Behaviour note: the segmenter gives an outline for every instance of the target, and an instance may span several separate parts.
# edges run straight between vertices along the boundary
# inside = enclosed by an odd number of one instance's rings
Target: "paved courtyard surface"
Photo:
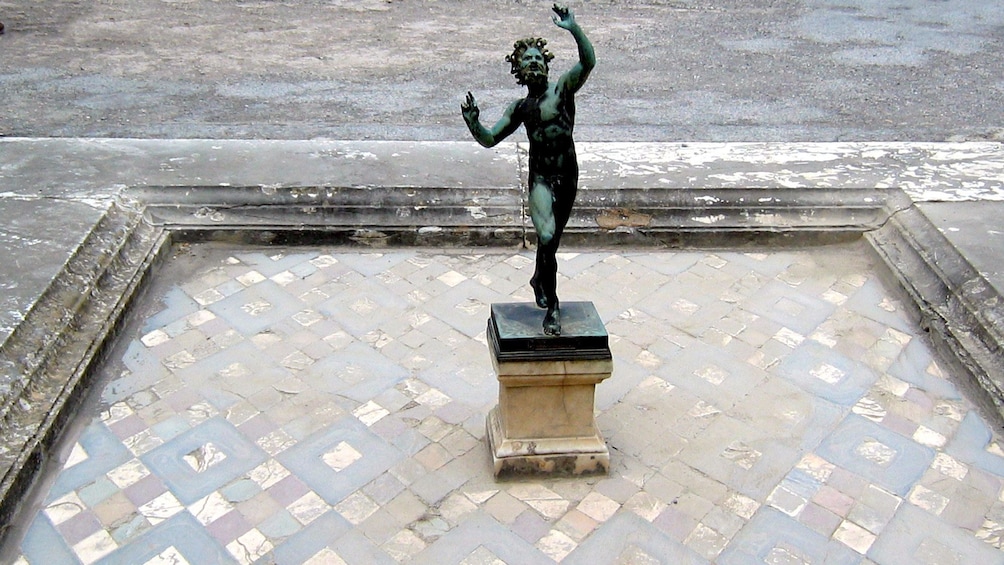
[[[616,370],[597,390],[598,421],[611,449],[612,470],[602,478],[493,481],[483,423],[498,394],[484,332],[490,302],[532,300],[527,285],[533,258],[529,251],[389,249],[382,253],[336,248],[255,248],[181,244],[161,268],[109,356],[91,401],[80,410],[77,438],[69,438],[15,555],[16,563],[513,563],[1004,563],[1004,448],[983,418],[960,393],[895,295],[881,280],[881,268],[863,243],[758,252],[593,251],[561,254],[559,291],[566,300],[593,300],[609,330]]]

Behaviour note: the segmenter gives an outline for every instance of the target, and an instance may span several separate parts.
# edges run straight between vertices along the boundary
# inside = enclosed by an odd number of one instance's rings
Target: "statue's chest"
[[[556,93],[550,92],[544,96],[539,105],[539,115],[542,122],[552,121],[558,117],[560,113],[560,98]]]
[[[560,117],[562,113],[562,101],[560,95],[552,89],[545,94],[529,101],[529,121],[539,124],[550,122]]]

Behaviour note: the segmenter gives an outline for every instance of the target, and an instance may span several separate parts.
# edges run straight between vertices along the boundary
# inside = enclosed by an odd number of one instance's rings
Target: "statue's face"
[[[521,74],[525,82],[542,79],[547,80],[548,67],[546,60],[542,52],[536,48],[529,48],[522,55],[519,62]]]

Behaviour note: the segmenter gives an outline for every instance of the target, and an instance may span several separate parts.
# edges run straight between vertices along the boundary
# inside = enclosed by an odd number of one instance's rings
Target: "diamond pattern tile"
[[[605,478],[492,480],[483,423],[498,394],[484,331],[490,302],[531,300],[532,252],[485,250],[229,249],[213,244],[167,261],[103,366],[101,383],[81,410],[81,433],[67,440],[55,475],[19,546],[19,563],[580,563],[892,563],[1001,562],[1004,533],[1004,442],[968,402],[882,279],[862,244],[762,252],[566,251],[559,256],[563,299],[593,300],[610,333],[615,375],[597,389],[597,420],[611,448],[612,470]]]
[[[143,455],[141,460],[151,472],[165,481],[174,495],[184,504],[190,504],[248,472],[266,459],[266,453],[222,418],[216,417],[203,423]]]

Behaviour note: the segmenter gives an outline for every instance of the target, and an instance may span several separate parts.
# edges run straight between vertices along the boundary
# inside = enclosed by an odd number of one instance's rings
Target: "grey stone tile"
[[[879,537],[868,553],[869,557],[877,562],[894,564],[919,563],[930,564],[952,562],[997,564],[1004,563],[1004,555],[997,549],[985,544],[968,533],[950,526],[912,505],[904,505],[887,528],[884,534]]]

